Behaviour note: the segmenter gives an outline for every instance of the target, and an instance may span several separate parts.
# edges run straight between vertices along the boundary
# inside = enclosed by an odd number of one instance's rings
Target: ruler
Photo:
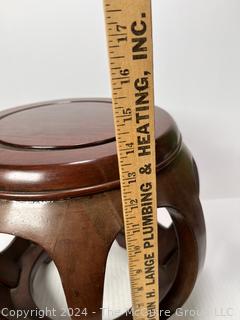
[[[129,266],[133,309],[132,307],[133,318],[138,320],[159,319],[158,265],[157,220],[156,179],[156,170],[154,120],[153,60],[152,31],[151,0],[104,0],[104,5],[112,88],[113,108],[120,177],[124,220]]]

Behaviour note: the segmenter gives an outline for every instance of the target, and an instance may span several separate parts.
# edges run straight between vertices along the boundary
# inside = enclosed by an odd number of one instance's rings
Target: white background
[[[166,108],[175,118],[183,134],[184,140],[190,148],[195,156],[199,167],[201,180],[201,196],[203,201],[208,228],[209,248],[205,271],[195,293],[202,309],[210,313],[211,305],[222,306],[223,297],[227,296],[231,303],[237,303],[240,286],[240,271],[233,270],[240,262],[237,257],[240,253],[240,241],[237,226],[240,222],[240,183],[240,128],[239,124],[240,116],[240,0],[153,0],[154,45],[155,63],[155,86],[156,104]],[[110,97],[110,88],[102,4],[102,0],[0,0],[0,109],[38,101],[61,98],[80,97]],[[208,288],[203,295],[203,286]],[[195,306],[197,301],[190,301]]]

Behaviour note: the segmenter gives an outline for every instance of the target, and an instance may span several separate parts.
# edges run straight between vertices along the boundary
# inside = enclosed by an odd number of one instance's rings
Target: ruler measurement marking
[[[113,35],[114,37],[117,36],[123,36],[128,34],[126,33],[118,33],[116,34],[110,34],[108,35],[112,37]]]
[[[110,13],[118,12],[122,12],[122,9],[113,9],[111,10],[107,10],[105,11],[109,13],[112,12]]]
[[[114,59],[122,59],[126,57],[124,56],[115,56],[110,58]]]
[[[119,77],[115,78],[112,78],[112,80],[117,80],[130,79],[129,77]],[[122,90],[122,87],[121,88]]]
[[[118,115],[118,112],[116,118],[119,119],[123,119],[124,120],[126,118],[130,118],[128,119],[132,118],[131,119],[133,118],[129,115],[121,115],[123,114]],[[125,140],[125,142],[126,142],[126,141]]]
[[[132,291],[133,310],[140,311],[137,315],[133,313],[134,320],[159,320],[158,303],[158,259],[156,207],[156,176],[154,122],[153,72],[152,55],[151,4],[151,0],[104,0],[106,21],[106,26],[111,74],[113,105],[118,156],[125,231],[128,250],[130,279]],[[144,236],[143,211],[147,202],[152,209],[151,224],[153,231],[152,235],[155,240],[147,242]],[[152,259],[154,272],[146,275],[147,265],[150,258]],[[141,312],[144,308],[148,311],[156,310],[156,315],[144,316]],[[150,163],[150,175],[143,172]],[[150,136],[149,140],[145,137],[144,131]],[[149,292],[154,292],[154,296],[148,297]],[[127,144],[131,144],[132,148],[127,148]],[[151,184],[151,190],[146,187]],[[112,20],[107,20],[110,15]],[[146,196],[150,193],[151,197]],[[146,211],[144,215],[148,216]]]
[[[124,96],[121,96],[116,98],[118,100],[122,99],[126,99],[128,97]]]
[[[126,149],[121,149],[119,150],[123,152],[126,151],[131,151],[135,149],[133,148],[124,148]]]

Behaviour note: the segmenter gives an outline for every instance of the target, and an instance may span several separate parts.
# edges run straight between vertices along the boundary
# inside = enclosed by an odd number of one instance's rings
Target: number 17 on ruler
[[[104,0],[104,4],[112,87],[113,109],[121,188],[126,241],[127,245],[132,297],[133,307],[132,312],[135,320],[159,320],[158,256],[156,177],[155,142],[154,125],[154,105],[153,72],[151,0]]]

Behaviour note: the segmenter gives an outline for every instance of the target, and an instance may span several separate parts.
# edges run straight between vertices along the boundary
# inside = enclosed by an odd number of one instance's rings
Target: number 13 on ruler
[[[151,11],[151,0],[104,0],[104,4],[112,87],[113,107],[120,178],[126,241],[127,246],[133,307],[133,316],[135,320],[159,320],[158,256],[156,181],[155,138],[154,129],[154,105],[153,72],[152,26]]]

